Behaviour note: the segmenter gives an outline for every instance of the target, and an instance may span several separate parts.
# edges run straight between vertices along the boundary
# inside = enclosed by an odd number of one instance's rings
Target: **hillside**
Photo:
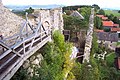
[[[120,13],[116,12],[118,11],[110,10],[104,10],[106,15],[114,14],[112,15],[119,17],[120,17]]]

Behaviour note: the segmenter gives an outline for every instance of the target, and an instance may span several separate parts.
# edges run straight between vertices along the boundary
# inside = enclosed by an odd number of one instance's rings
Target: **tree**
[[[91,5],[94,7],[95,11],[96,13],[98,9],[99,11],[100,7],[96,4]]]
[[[105,15],[105,13],[103,9],[100,9],[98,13],[100,15]]]
[[[72,38],[76,36],[74,33],[74,32],[81,31],[79,30],[84,29],[88,27],[87,21],[83,20],[81,20],[77,17],[70,16],[66,15],[63,15],[64,23],[64,29],[69,30],[70,30],[70,37]]]
[[[91,5],[98,10],[99,9],[101,8],[96,4]]]
[[[83,28],[86,28],[87,26],[87,24],[85,20],[81,20],[77,17],[70,16],[66,15],[63,15],[64,23],[64,29],[73,30],[77,30],[78,31]]]
[[[66,15],[70,15],[71,13],[71,11],[69,10],[65,10]]]
[[[84,16],[85,20],[85,22],[86,20],[88,24],[89,23],[89,19],[91,12],[91,7],[83,7],[78,11]]]
[[[98,29],[103,29],[102,23],[102,19],[96,16],[94,22],[95,20],[95,27]]]
[[[34,8],[33,10],[31,6],[29,9],[25,10],[25,12],[29,13],[33,13],[34,12]]]
[[[72,72],[70,72],[74,65],[73,65],[75,61],[71,60],[70,57],[70,56],[72,52],[71,50],[72,44],[68,43],[65,43],[64,40],[64,36],[59,32],[61,31],[55,31],[53,35],[53,42],[49,43],[45,46],[43,50],[45,51],[43,51],[44,55],[43,54],[44,58],[44,61],[42,63],[41,68],[36,69],[36,72],[37,70],[39,76],[37,78],[35,77],[37,76],[33,77],[37,79],[34,80],[62,80],[68,78],[74,78],[74,76]]]
[[[92,56],[96,53],[97,53],[99,48],[98,47],[97,39],[98,41],[97,36],[94,32],[93,34],[93,38],[92,45],[91,56]]]
[[[116,16],[113,18],[113,22],[119,24],[119,20]]]
[[[115,15],[111,14],[108,16],[108,19],[113,20],[114,16]]]
[[[92,61],[89,63],[85,61],[81,66],[80,77],[78,80],[99,80],[99,73],[98,68],[96,63]]]

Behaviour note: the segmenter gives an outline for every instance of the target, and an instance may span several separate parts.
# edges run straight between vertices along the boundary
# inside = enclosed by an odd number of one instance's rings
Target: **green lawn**
[[[104,10],[106,15],[108,15],[112,14],[117,17],[120,17],[120,13],[119,13],[116,11],[108,10]]]
[[[120,46],[120,42],[117,42],[117,46]]]

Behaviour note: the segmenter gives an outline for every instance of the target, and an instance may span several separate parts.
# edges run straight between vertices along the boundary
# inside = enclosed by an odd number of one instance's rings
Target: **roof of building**
[[[103,26],[108,27],[113,27],[114,23],[111,21],[102,21],[103,25]]]
[[[95,29],[94,31],[97,32],[104,32],[104,30]]]
[[[102,17],[102,20],[107,20],[109,18],[107,17]]]
[[[104,32],[99,32],[95,33],[97,34],[99,40],[103,40],[108,41],[117,42],[118,40],[118,34],[116,33]]]
[[[101,18],[105,16],[103,15],[95,15]]]
[[[120,28],[111,28],[112,33],[113,32],[120,31]]]
[[[119,26],[119,24],[113,24],[113,26]]]
[[[81,18],[79,19],[84,19],[84,17],[77,11],[73,11],[73,14],[72,12],[71,16],[75,16]]]
[[[104,16],[104,15],[95,15],[101,18],[103,20],[107,20],[109,18]]]

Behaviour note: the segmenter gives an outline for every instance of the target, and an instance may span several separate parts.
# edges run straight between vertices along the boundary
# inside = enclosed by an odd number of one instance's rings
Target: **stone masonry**
[[[91,13],[89,21],[89,28],[87,32],[85,45],[84,54],[83,62],[85,62],[85,59],[88,63],[89,62],[91,49],[92,45],[92,38],[94,37],[92,37],[94,25],[94,9],[91,9]]]
[[[60,8],[56,8],[58,9],[46,10],[35,10],[33,14],[38,17],[36,18],[37,20],[42,22],[43,24],[46,20],[47,21],[51,24],[48,25],[50,25],[52,30],[54,31],[55,30],[61,30],[62,32],[63,28],[63,24],[62,9]],[[27,70],[27,74],[31,75],[28,77],[33,77],[31,76],[36,75],[36,76],[39,74],[35,73],[33,72],[35,72],[34,69],[36,68],[40,68],[41,62],[42,59],[43,61],[43,58],[40,52],[39,54],[37,53],[36,53],[33,55],[28,59],[24,62],[23,67],[23,68]],[[33,22],[34,26],[35,24],[34,23],[36,22]],[[48,28],[46,27],[45,27],[46,29]]]
[[[0,0],[0,35],[4,35],[2,36],[5,37],[11,36],[19,31],[20,27],[22,24],[20,23],[23,23],[24,19],[23,19],[20,17],[19,17],[11,12],[10,11],[9,9],[5,8],[1,2]]]
[[[38,75],[36,71],[35,70],[36,68],[40,68],[41,66],[41,60],[43,60],[43,55],[42,57],[41,53],[36,53],[36,54],[32,56],[24,62],[23,67],[23,68],[27,70],[27,74],[30,75],[29,78],[32,77],[34,76],[32,75],[36,75],[37,76]],[[36,72],[36,73],[35,74],[35,72]]]
[[[46,10],[36,10],[34,11],[34,15],[37,16],[40,21],[44,24],[45,21],[48,21],[49,22],[49,26],[51,26],[51,28],[53,31],[56,30],[61,30],[62,32],[63,28],[63,21],[62,12],[62,8],[54,8],[56,9]],[[46,26],[46,28],[47,28],[47,27]]]
[[[12,36],[14,34],[18,33],[20,29],[21,25],[22,27],[25,21],[24,19],[18,16],[13,13],[8,9],[4,7],[1,1],[0,2],[0,22],[1,20],[0,25],[0,34],[2,34],[4,38],[5,37]],[[62,12],[62,8],[54,8],[56,9],[46,10],[41,10],[39,9],[35,10],[33,14],[36,16],[37,16],[36,21],[31,24],[33,25],[38,24],[39,20],[40,21],[44,24],[45,21],[48,21],[49,22],[49,26],[51,26],[51,28],[53,31],[56,30],[61,30],[62,32],[63,28],[63,21]],[[37,20],[37,24],[36,22]],[[48,28],[47,26],[46,28]],[[48,27],[48,24],[47,25]]]

